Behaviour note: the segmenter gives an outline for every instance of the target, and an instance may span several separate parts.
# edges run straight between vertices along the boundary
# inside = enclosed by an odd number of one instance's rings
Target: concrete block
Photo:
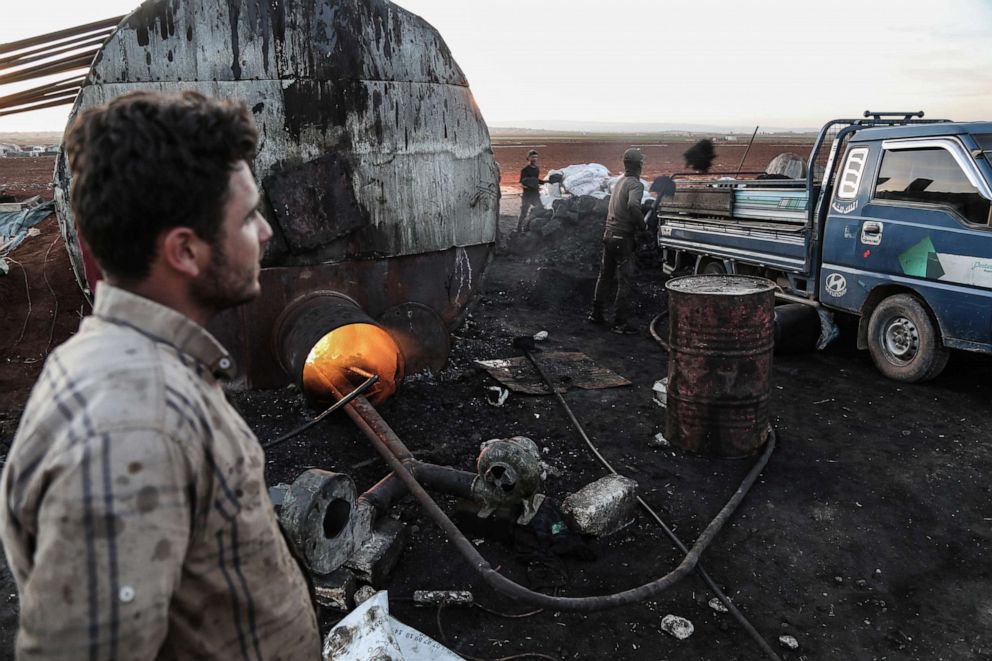
[[[403,549],[406,539],[406,524],[389,517],[383,517],[373,525],[371,534],[345,563],[345,567],[354,571],[360,581],[380,588],[383,580],[395,566]]]
[[[562,511],[571,528],[579,533],[601,537],[614,533],[632,522],[637,501],[637,482],[629,478],[616,475],[609,475],[585,486],[577,492],[566,497],[562,504]]]

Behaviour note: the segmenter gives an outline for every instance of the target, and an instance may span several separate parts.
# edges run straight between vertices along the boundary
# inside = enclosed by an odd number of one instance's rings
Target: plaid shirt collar
[[[93,316],[106,322],[128,327],[156,341],[169,345],[205,366],[211,373],[220,378],[231,379],[235,373],[234,363],[228,352],[206,329],[175,310],[101,280],[96,287]]]

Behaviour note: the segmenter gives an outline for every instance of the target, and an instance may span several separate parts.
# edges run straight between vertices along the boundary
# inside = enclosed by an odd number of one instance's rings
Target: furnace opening
[[[346,393],[373,374],[378,374],[380,378],[366,396],[372,404],[379,404],[392,395],[404,375],[404,361],[402,352],[390,334],[381,327],[366,323],[355,323],[341,326],[323,336],[312,348],[306,359],[303,371],[303,390],[309,399],[321,402],[335,400],[333,389]]]

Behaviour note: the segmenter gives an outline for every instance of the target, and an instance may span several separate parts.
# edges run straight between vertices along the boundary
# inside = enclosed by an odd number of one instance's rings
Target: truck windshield
[[[982,197],[979,192],[969,181],[951,154],[941,147],[885,151],[875,188],[875,199],[902,201],[949,206],[971,223],[989,224],[990,201]]]

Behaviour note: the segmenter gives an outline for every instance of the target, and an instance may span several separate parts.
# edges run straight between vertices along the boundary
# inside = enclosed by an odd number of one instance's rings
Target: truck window
[[[884,151],[874,195],[875,199],[905,201],[919,203],[950,206],[969,222],[985,225],[989,223],[990,202],[981,196],[977,189],[970,183],[951,154],[940,147]]]

